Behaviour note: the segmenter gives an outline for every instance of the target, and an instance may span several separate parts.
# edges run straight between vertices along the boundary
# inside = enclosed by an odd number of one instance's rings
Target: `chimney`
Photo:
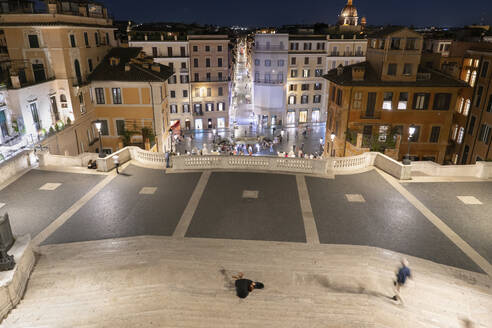
[[[343,65],[340,64],[337,68],[337,76],[341,76],[343,73]]]
[[[352,69],[352,80],[355,81],[363,81],[364,79],[365,71],[365,67],[363,66],[353,66]]]
[[[129,63],[126,63],[125,66],[125,72],[126,72],[130,71],[131,67]]]
[[[157,63],[153,63],[155,64],[152,64],[152,70],[158,72],[162,71],[161,70],[161,66]]]

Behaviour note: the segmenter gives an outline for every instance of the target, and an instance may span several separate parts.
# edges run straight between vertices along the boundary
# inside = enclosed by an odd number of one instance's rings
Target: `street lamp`
[[[408,149],[407,153],[406,158],[403,159],[403,164],[405,165],[409,165],[411,164],[410,155],[410,150],[411,140],[416,130],[415,126],[413,125],[412,124],[409,128],[408,145]]]
[[[105,156],[104,151],[103,153],[102,138],[101,134],[102,122],[100,121],[95,121],[94,124],[98,132],[100,144],[100,148],[99,155],[100,158],[104,158]]]
[[[333,132],[330,136],[332,147],[331,154],[332,158],[335,154],[334,149],[335,151],[334,146],[334,141],[336,136]]]

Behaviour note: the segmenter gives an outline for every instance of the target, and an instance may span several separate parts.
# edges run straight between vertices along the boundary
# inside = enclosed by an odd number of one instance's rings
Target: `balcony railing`
[[[329,56],[334,57],[362,57],[364,56],[364,52],[358,51],[353,52],[351,51],[340,52],[338,51],[333,51],[329,53]]]

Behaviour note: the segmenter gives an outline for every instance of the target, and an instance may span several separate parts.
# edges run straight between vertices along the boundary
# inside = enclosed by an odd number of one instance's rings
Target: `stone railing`
[[[98,171],[107,172],[115,168],[114,157],[115,155],[116,157],[117,154],[120,165],[132,159],[132,152],[133,148],[139,148],[137,147],[125,147],[103,158],[97,158],[97,169]]]
[[[165,154],[156,152],[147,151],[137,147],[130,147],[130,151],[131,157],[132,159],[147,165],[155,166],[163,168],[165,168],[166,163],[165,158]]]
[[[209,169],[240,170],[253,170],[266,171],[289,172],[323,175],[327,174],[330,160],[314,159],[287,158],[254,156],[255,157],[243,156],[219,156],[214,155],[210,156],[173,156],[172,161],[173,169],[180,171],[183,170]]]
[[[79,166],[86,167],[89,161],[90,160],[95,160],[99,157],[97,153],[84,153],[77,156],[51,155],[48,151],[43,151],[38,153],[39,165],[40,167],[45,166],[51,165],[56,166],[64,166],[68,167]]]
[[[374,159],[377,153],[372,153],[368,152],[361,155],[349,157],[338,157],[333,159],[333,163],[332,168],[335,173],[340,172],[348,172],[363,169],[373,165]]]
[[[36,163],[36,158],[33,150],[24,150],[12,157],[7,160],[0,163],[0,185],[23,171],[35,165]]]
[[[423,173],[428,176],[445,177],[473,177],[485,179],[489,179],[492,178],[492,162],[478,162],[473,165],[441,165],[434,162],[428,161],[418,161],[416,162],[412,162],[412,172],[419,172]]]

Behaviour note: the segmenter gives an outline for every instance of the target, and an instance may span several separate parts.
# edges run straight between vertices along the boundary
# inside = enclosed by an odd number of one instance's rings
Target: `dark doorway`
[[[54,118],[55,122],[59,121],[60,119],[59,113],[57,107],[56,97],[51,95],[50,100],[52,112],[52,114]]]
[[[78,84],[82,84],[82,78],[80,66],[79,61],[76,59],[74,62],[75,71]]]

